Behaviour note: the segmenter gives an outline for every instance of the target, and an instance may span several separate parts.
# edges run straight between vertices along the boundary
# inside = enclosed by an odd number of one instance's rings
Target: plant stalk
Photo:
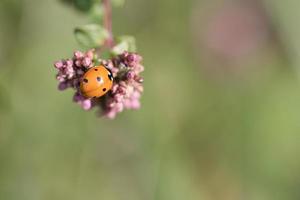
[[[114,42],[112,30],[112,13],[111,0],[102,0],[103,7],[104,11],[103,24],[104,28],[107,30],[109,35],[105,42],[104,46],[107,48],[112,48],[114,46]]]

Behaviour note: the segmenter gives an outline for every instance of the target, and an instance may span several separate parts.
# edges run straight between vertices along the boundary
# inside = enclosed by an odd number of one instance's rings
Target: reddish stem
[[[112,48],[114,46],[114,42],[112,30],[112,14],[111,1],[109,0],[102,0],[102,2],[104,10],[103,25],[106,30],[107,30],[109,35],[106,41],[105,42],[104,46],[108,48]]]

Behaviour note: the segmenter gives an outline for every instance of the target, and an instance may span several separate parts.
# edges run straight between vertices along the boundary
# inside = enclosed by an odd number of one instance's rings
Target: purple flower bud
[[[74,71],[74,70],[73,66],[68,66],[65,68],[65,72],[68,73],[73,73]]]
[[[119,71],[119,69],[117,68],[112,68],[111,70],[114,76],[116,76],[116,75]]]
[[[79,69],[77,71],[76,69],[76,74],[79,75],[83,75],[85,72],[83,70]]]
[[[122,102],[123,98],[123,95],[119,94],[116,94],[114,97],[115,102],[116,102],[119,103],[117,102]]]
[[[59,82],[58,89],[62,91],[63,90],[64,90],[68,88],[68,84],[65,82],[61,82],[60,84]]]
[[[83,53],[79,51],[75,51],[74,54],[74,58],[76,59],[80,59],[85,55]]]
[[[60,82],[64,82],[65,80],[65,79],[64,75],[63,75],[59,73],[58,75],[57,73],[56,79]]]
[[[56,63],[55,61],[55,65],[54,63],[55,68],[59,69],[63,67],[64,65],[62,61],[57,61]]]
[[[119,84],[120,87],[122,87],[126,88],[127,86],[126,82],[122,81],[120,81]]]
[[[126,75],[126,77],[127,79],[132,80],[135,76],[135,72],[133,71],[128,71]]]
[[[110,69],[114,69],[114,66],[112,62],[107,62],[106,67]],[[116,67],[115,69],[117,69]]]
[[[73,97],[73,101],[75,102],[79,102],[84,100],[85,99],[82,95],[81,96],[79,92],[76,92]]]
[[[120,57],[123,61],[128,67],[134,67],[140,63],[142,59],[142,57],[137,54],[133,53],[124,52],[121,56],[120,54]]]
[[[87,57],[84,57],[82,61],[82,65],[87,68],[92,64],[92,62],[91,58]]]
[[[118,89],[119,85],[115,84],[112,86],[111,92],[112,90],[112,93],[116,93],[117,89]]]
[[[75,64],[77,67],[81,67],[82,64],[81,60],[77,60],[76,59]]]
[[[130,63],[134,62],[135,60],[135,55],[133,54],[131,54],[127,56],[127,62]]]
[[[71,59],[67,59],[66,62],[66,66],[70,68],[73,67],[73,61]]]
[[[116,92],[119,94],[124,95],[126,94],[126,87],[119,86]]]
[[[73,87],[77,89],[80,87],[80,80],[78,79],[73,79],[72,84]]]

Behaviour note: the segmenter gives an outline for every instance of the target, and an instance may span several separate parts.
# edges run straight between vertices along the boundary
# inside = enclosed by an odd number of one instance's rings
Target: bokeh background
[[[300,11],[300,2],[291,0],[126,0],[125,6],[113,9],[113,26],[115,35],[128,34],[136,36],[139,52],[144,57],[145,73],[145,89],[140,110],[123,112],[113,121],[97,117],[94,111],[86,112],[72,102],[72,91],[58,92],[53,61],[72,56],[72,50],[80,49],[72,35],[73,27],[88,23],[87,17],[57,0],[0,0],[0,199],[7,200],[94,200],[98,199],[113,200],[300,200],[300,194],[300,76]]]

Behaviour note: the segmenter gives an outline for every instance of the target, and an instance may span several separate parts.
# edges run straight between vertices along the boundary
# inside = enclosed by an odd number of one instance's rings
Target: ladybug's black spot
[[[101,77],[97,77],[97,81],[100,82],[101,82]]]
[[[86,83],[88,83],[88,79],[84,79],[82,80]]]
[[[106,90],[106,88],[101,89],[103,90],[104,93]]]
[[[98,71],[98,69],[93,69],[96,71]]]

